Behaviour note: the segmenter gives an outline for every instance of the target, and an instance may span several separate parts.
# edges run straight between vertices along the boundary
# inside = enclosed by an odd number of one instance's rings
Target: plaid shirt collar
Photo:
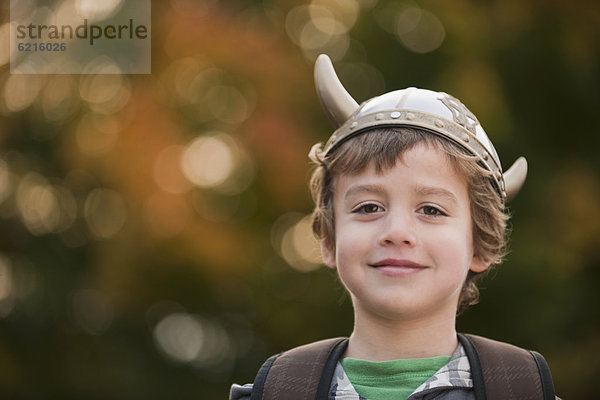
[[[472,388],[473,386],[470,369],[470,365],[463,346],[459,343],[449,362],[413,392],[408,399],[416,399],[425,394],[438,390],[442,388],[446,389],[450,387],[457,388]],[[338,361],[330,387],[329,400],[367,400],[356,392],[344,370]]]

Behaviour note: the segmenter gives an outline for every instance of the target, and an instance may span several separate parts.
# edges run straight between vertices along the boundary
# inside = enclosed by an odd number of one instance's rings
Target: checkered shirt
[[[437,396],[445,392],[449,392],[449,389],[462,389],[462,395],[458,396],[449,395],[447,398],[475,398],[470,390],[473,386],[470,369],[470,365],[463,346],[460,343],[448,363],[414,391],[407,400],[421,400],[437,398],[446,398],[446,396]],[[338,362],[330,387],[329,400],[368,400],[358,394],[354,388],[340,363]],[[467,394],[464,390],[468,390]]]

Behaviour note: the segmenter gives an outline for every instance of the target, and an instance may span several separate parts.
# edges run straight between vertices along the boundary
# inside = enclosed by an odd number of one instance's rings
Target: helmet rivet
[[[383,113],[377,113],[375,117],[376,120],[382,120],[384,117]]]
[[[408,113],[406,117],[407,120],[414,120],[415,116],[413,113]]]
[[[469,135],[465,134],[462,139],[464,140],[462,141],[468,142],[469,140]]]
[[[396,111],[395,111],[390,114],[390,117],[394,119],[398,119],[400,116],[401,115],[400,112]]]
[[[483,154],[483,159],[487,161],[488,159],[488,154],[486,153]]]
[[[436,126],[440,128],[443,128],[444,125],[442,121],[440,120],[436,120],[435,123]]]
[[[357,122],[353,122],[350,127],[351,129],[355,129],[356,128],[358,124]]]

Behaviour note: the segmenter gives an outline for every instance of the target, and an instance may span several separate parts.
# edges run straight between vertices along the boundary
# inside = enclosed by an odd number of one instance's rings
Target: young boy
[[[324,341],[287,352],[266,362],[253,385],[232,385],[230,399],[280,398],[376,399],[478,399],[487,398],[524,398],[520,391],[543,386],[545,398],[554,398],[546,365],[542,357],[510,346],[481,338],[456,335],[455,316],[477,302],[479,294],[475,283],[492,265],[500,262],[505,246],[506,202],[517,193],[525,180],[528,165],[522,157],[504,174],[497,153],[474,115],[458,100],[444,93],[412,88],[390,92],[358,105],[342,86],[328,57],[320,55],[315,70],[316,87],[322,104],[336,130],[325,146],[315,144],[309,156],[318,165],[310,182],[316,204],[313,216],[313,230],[320,242],[324,263],[337,271],[352,300],[354,312],[354,329],[348,340]],[[502,370],[513,352],[533,365],[534,371],[525,373],[521,361]],[[513,375],[522,375],[518,383],[514,383]]]

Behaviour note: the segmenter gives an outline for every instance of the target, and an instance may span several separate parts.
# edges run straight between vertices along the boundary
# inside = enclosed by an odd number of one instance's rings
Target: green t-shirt
[[[347,358],[341,359],[341,364],[349,379],[359,395],[370,400],[405,399],[417,388],[449,362],[450,357],[446,356],[439,357],[414,359],[405,359],[381,362],[376,362]]]

